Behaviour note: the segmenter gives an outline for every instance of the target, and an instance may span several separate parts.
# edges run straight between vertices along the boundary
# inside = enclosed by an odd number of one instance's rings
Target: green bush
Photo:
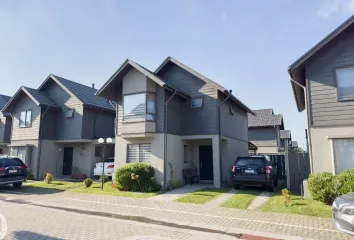
[[[311,174],[308,180],[308,185],[309,191],[314,200],[318,200],[326,204],[332,204],[333,200],[339,195],[338,187],[338,183],[337,176],[335,176],[331,173],[326,172],[322,172],[322,173]]]
[[[84,181],[84,183],[86,187],[87,188],[88,188],[92,185],[93,181],[91,178],[86,178]]]
[[[108,182],[109,181],[109,177],[104,175],[104,183]],[[102,182],[102,176],[100,176],[99,181]]]
[[[119,190],[139,192],[149,192],[161,190],[161,186],[154,180],[154,173],[155,175],[154,169],[151,165],[146,163],[139,162],[135,163],[128,164],[116,170],[115,179],[116,183]]]
[[[346,194],[347,193],[354,192],[354,169],[348,169],[344,171],[339,175],[337,177],[337,181],[338,195]]]
[[[53,176],[51,173],[47,173],[45,178],[44,181],[46,184],[51,184],[52,182],[54,177]]]

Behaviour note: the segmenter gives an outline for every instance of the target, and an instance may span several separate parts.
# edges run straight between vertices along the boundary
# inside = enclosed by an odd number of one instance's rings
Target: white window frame
[[[141,92],[139,93],[123,95],[123,122],[126,121],[126,122],[133,121],[155,121],[156,119],[156,93],[152,92]],[[130,96],[134,96],[137,95],[144,95],[145,99],[145,113],[143,117],[144,118],[139,117],[135,118],[127,118],[125,117],[130,115],[125,115],[125,111],[124,107],[126,99],[125,98]],[[153,103],[153,110],[150,111],[150,107],[149,109],[148,106],[149,103]]]
[[[68,118],[73,118],[74,116],[75,109],[67,108],[65,111],[65,117]]]
[[[333,175],[336,175],[336,161],[335,150],[334,141],[339,140],[354,140],[354,135],[352,136],[343,136],[345,137],[339,136],[329,136],[327,137],[329,141],[330,146],[330,150],[332,167],[332,171]]]
[[[31,128],[32,126],[32,110],[25,110],[20,112],[19,121],[19,127],[22,128]],[[25,115],[25,119],[24,124],[22,124],[23,120],[22,122],[22,116],[23,112]],[[30,120],[29,125],[27,119],[28,117],[28,113],[30,113]]]
[[[350,70],[354,72],[354,67],[346,67],[344,68],[339,68],[335,69],[335,74],[337,89],[337,98],[339,101],[352,100],[354,99],[354,94],[349,96],[342,96],[340,95],[339,86],[339,80],[338,73],[341,71],[348,71]],[[354,78],[353,77],[353,81],[354,83]],[[353,83],[353,86],[354,88],[354,84]]]
[[[192,98],[191,101],[191,108],[202,108],[203,106],[203,97],[194,97],[196,98]],[[198,105],[193,104],[193,100],[199,100],[202,102]]]

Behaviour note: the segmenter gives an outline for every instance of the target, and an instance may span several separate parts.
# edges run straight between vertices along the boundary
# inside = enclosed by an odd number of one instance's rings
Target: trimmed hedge
[[[141,162],[131,163],[124,166],[116,170],[115,179],[116,183],[119,190],[139,192],[147,192],[158,191],[161,189],[161,185],[157,183],[154,179],[155,174],[154,169],[150,164]]]
[[[318,200],[326,204],[332,204],[335,198],[338,196],[352,192],[354,192],[354,169],[349,169],[344,171],[339,175],[333,175],[332,173],[326,172],[311,174],[308,180],[309,191],[314,200]]]

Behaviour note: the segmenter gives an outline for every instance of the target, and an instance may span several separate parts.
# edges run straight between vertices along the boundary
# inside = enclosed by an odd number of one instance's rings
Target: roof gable
[[[273,109],[262,109],[260,110],[254,110],[255,115],[249,114],[248,115],[248,127],[267,127],[282,126],[283,124],[283,116],[280,114],[274,115]]]
[[[50,74],[47,78],[41,85],[38,89],[39,90],[43,89],[48,82],[52,80],[56,83],[70,95],[78,100],[78,101],[87,106],[93,107],[100,108],[111,111],[115,111],[114,107],[113,107],[107,99],[97,96],[96,95],[97,89],[78,83],[58,76],[51,74]]]
[[[159,76],[164,69],[170,65],[168,64],[174,64],[191,74],[200,79],[206,83],[211,85],[224,94],[229,95],[231,99],[243,109],[248,112],[252,114],[253,114],[252,110],[250,109],[243,103],[237,98],[228,90],[226,89],[222,86],[208,78],[175,59],[169,56],[165,60],[155,71],[155,74]]]
[[[289,130],[280,130],[279,133],[280,137],[279,135],[280,139],[291,139],[291,131]]]
[[[0,109],[2,109],[7,103],[11,98],[11,97],[4,95],[0,95]]]

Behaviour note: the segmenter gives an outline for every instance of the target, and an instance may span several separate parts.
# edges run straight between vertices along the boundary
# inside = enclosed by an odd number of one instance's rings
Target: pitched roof
[[[73,95],[85,105],[93,107],[103,108],[104,109],[112,111],[115,111],[114,107],[113,107],[107,99],[97,96],[96,95],[97,89],[78,83],[58,76],[51,74],[49,76],[42,84],[37,90],[41,90],[45,84],[49,79],[51,79],[58,83],[64,90],[68,91],[68,93]]]
[[[103,96],[109,98],[113,98],[114,93],[112,93],[108,87],[113,86],[113,88],[117,85],[119,81],[113,81],[118,78],[120,78],[119,79],[126,75],[129,71],[133,68],[137,70],[146,76],[160,86],[166,88],[166,89],[174,92],[176,90],[177,94],[184,98],[189,98],[189,95],[169,84],[165,82],[152,72],[139,64],[135,62],[130,59],[127,59],[119,68],[98,91],[96,94],[99,96]]]
[[[0,110],[4,107],[11,98],[11,97],[4,95],[0,95]]]
[[[248,114],[248,127],[262,127],[275,126],[279,126],[283,124],[283,118],[281,114],[274,115],[274,113],[273,109],[262,109],[258,110],[253,110],[253,111],[255,114],[256,115]]]
[[[292,141],[292,145],[290,146],[294,147],[298,147],[298,142],[296,141]]]
[[[230,98],[237,104],[243,108],[243,109],[252,114],[254,114],[252,110],[249,108],[242,102],[232,94],[231,95],[230,91],[225,88],[217,83],[208,78],[196,71],[190,68],[184,64],[173,58],[169,56],[165,60],[155,71],[156,76],[157,75],[170,63],[172,63],[178,66],[193,75],[207,83],[212,85],[217,89],[228,96],[230,93]]]
[[[305,79],[305,66],[308,60],[315,54],[322,49],[328,44],[334,40],[346,30],[353,25],[354,21],[354,15],[349,18],[329,34],[312,48],[303,55],[288,67],[288,72],[291,78],[302,86],[306,86]],[[301,112],[305,109],[305,104],[304,89],[295,83],[291,81],[291,83],[298,110]]]
[[[291,139],[291,131],[289,130],[280,130],[280,134],[278,135],[280,135],[280,139]]]

